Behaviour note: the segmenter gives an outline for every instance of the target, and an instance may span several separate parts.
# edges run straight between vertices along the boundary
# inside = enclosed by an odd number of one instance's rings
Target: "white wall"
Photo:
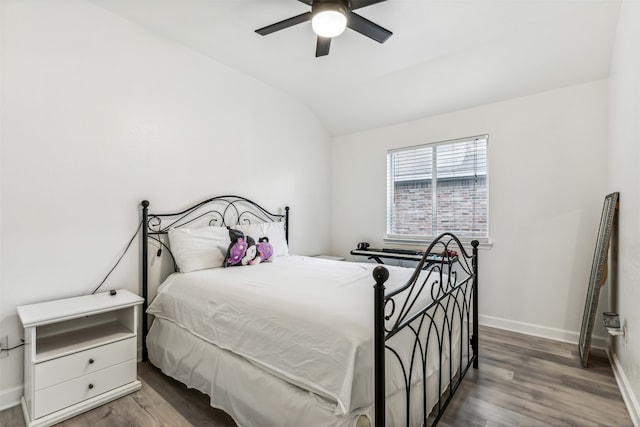
[[[17,344],[22,333],[15,313],[17,305],[90,292],[106,274],[139,222],[139,202],[147,197],[156,211],[167,211],[215,194],[232,193],[246,196],[275,211],[291,205],[291,251],[309,255],[328,251],[330,236],[330,136],[305,106],[276,90],[183,47],[164,40],[86,1],[2,0],[2,46],[1,217],[0,336],[9,335],[11,344]],[[8,358],[0,359],[0,408],[18,402],[22,383],[22,350],[13,350]],[[137,241],[105,287],[138,290],[139,278]]]
[[[490,236],[494,247],[480,252],[480,314],[482,323],[573,342],[578,340],[601,210],[606,189],[607,84],[604,80],[567,88],[336,138],[333,142],[333,233],[332,244],[333,254],[347,255],[356,243],[364,240],[379,247],[385,234],[386,154],[387,149],[489,133],[490,201]],[[594,343],[604,334],[601,326],[596,326]]]
[[[638,307],[640,300],[640,169],[640,120],[640,3],[631,1],[622,3],[609,83],[610,96],[609,107],[610,126],[608,151],[609,157],[608,190],[620,192],[620,205],[615,247],[618,253],[614,255],[611,271],[612,293],[610,310],[620,313],[627,334],[626,338],[612,338],[612,359],[628,407],[636,425],[640,425],[640,311]]]

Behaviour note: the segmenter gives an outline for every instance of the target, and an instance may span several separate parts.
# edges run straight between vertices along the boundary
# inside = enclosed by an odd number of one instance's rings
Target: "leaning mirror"
[[[595,321],[601,285],[603,285],[607,275],[607,262],[609,245],[611,237],[613,221],[618,204],[619,193],[615,192],[606,196],[601,217],[591,271],[584,311],[579,341],[579,348],[582,367],[587,367],[591,342],[591,337]]]

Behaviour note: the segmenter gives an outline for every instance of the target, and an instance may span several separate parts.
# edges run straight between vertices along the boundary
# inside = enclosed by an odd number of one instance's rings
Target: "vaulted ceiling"
[[[95,4],[142,26],[161,36],[190,48],[266,83],[300,100],[316,114],[332,135],[339,135],[467,108],[488,103],[608,77],[620,0],[390,0],[357,10],[359,14],[392,31],[393,35],[382,45],[350,30],[334,39],[328,57],[314,57],[316,40],[309,21],[267,36],[255,34],[256,29],[307,11],[310,7],[297,0],[92,0]]]

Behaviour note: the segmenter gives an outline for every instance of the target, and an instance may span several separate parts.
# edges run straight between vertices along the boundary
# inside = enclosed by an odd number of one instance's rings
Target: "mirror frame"
[[[607,276],[608,252],[611,238],[613,222],[618,205],[619,197],[619,192],[614,192],[606,196],[604,202],[591,271],[584,311],[579,341],[579,347],[581,363],[583,367],[587,367],[591,343],[591,337],[595,321],[600,292],[600,288],[603,286]]]

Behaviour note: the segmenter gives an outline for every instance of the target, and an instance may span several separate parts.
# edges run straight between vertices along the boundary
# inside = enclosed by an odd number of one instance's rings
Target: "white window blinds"
[[[430,239],[444,232],[451,232],[462,238],[470,238],[488,241],[488,166],[487,161],[488,135],[472,137],[390,151],[387,155],[387,237],[397,239]]]

